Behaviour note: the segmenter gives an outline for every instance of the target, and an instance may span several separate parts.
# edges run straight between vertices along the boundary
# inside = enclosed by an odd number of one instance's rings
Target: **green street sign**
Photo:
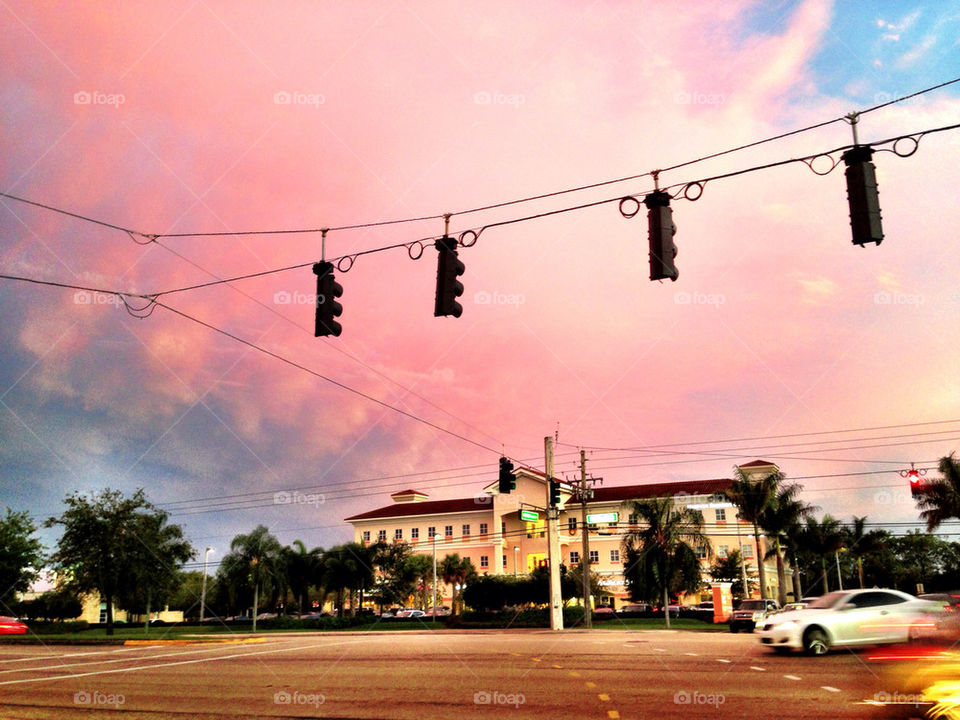
[[[620,515],[616,512],[607,512],[603,513],[587,514],[587,523],[590,524],[613,523],[617,523]]]
[[[532,522],[538,522],[540,519],[539,513],[535,511],[527,510],[521,510],[519,514],[521,520]]]

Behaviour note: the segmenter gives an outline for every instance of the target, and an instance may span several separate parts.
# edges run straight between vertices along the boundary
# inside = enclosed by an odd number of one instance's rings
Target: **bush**
[[[58,621],[52,622],[39,621],[28,623],[29,631],[38,634],[49,634],[74,633],[86,631],[90,628],[90,624],[86,621]]]

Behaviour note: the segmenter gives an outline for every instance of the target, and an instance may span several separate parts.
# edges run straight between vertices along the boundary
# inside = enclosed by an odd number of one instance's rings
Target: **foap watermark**
[[[674,703],[678,705],[712,705],[717,708],[725,702],[725,695],[717,693],[705,693],[698,691],[677,691],[674,696]]]
[[[520,507],[525,503],[525,499],[523,495],[514,493],[506,494],[500,494],[496,496],[500,498],[499,503],[500,505]],[[473,499],[475,504],[479,506],[488,507],[492,506],[495,496],[484,492],[478,492]]]
[[[525,703],[525,696],[521,693],[505,693],[497,691],[479,691],[474,694],[474,703],[477,705],[509,705],[516,708]]]
[[[277,291],[273,297],[273,303],[280,305],[308,305],[313,306],[324,302],[325,296],[312,293],[281,291]]]
[[[896,691],[892,693],[885,691],[878,691],[873,698],[875,703],[882,704],[912,705],[917,706],[927,701],[923,693],[913,694],[906,694]]]
[[[518,308],[525,303],[525,295],[517,293],[504,293],[496,291],[488,291],[482,290],[475,293],[473,297],[474,303],[478,305],[494,305],[513,306]]]
[[[81,290],[74,293],[73,298],[74,304],[81,305],[112,305],[116,307],[122,307],[123,303],[119,296],[111,294]]]
[[[674,102],[679,105],[691,105],[718,106],[726,104],[728,96],[721,93],[710,93],[681,91],[674,93]]]
[[[902,490],[889,491],[881,490],[875,493],[873,497],[874,502],[879,505],[916,505],[915,500],[909,492]]]
[[[875,105],[880,105],[895,102],[899,105],[904,106],[915,106],[922,105],[926,102],[926,98],[921,95],[916,95],[912,97],[906,97],[902,94],[898,93],[893,93],[881,91],[874,94],[873,100]]]
[[[677,291],[674,295],[674,302],[678,305],[696,305],[711,306],[717,309],[727,301],[724,294],[681,291]]]
[[[116,109],[127,101],[125,97],[122,93],[108,93],[96,90],[92,91],[81,90],[74,93],[73,98],[74,105],[105,105],[114,107]]]
[[[107,706],[117,708],[125,704],[125,695],[117,693],[106,693],[95,690],[91,691],[84,690],[74,693],[73,698],[73,704],[80,706]]]
[[[281,491],[274,493],[273,500],[274,505],[311,505],[317,507],[325,503],[325,495],[321,493],[302,493],[298,491]]]
[[[525,96],[517,93],[508,94],[496,92],[482,91],[474,92],[473,99],[474,104],[479,105],[503,105],[512,106],[516,109],[525,103]]]
[[[298,91],[276,91],[273,96],[273,102],[277,105],[307,106],[317,109],[327,101],[323,94],[315,93],[309,93]]]
[[[925,296],[921,294],[917,294],[883,291],[879,291],[873,294],[873,302],[877,305],[896,305],[913,306],[918,307],[924,304],[925,300]]]
[[[278,705],[311,705],[316,708],[325,703],[325,696],[321,693],[305,693],[298,691],[291,692],[282,690],[275,693],[273,697],[274,703]]]

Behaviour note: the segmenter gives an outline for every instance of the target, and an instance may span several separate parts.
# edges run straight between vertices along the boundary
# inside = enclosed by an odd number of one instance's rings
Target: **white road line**
[[[659,652],[666,652],[666,650],[662,648],[654,648],[654,651]]]
[[[732,661],[728,659],[722,658],[717,658],[717,662],[724,663],[728,663],[726,664],[732,663]]]
[[[766,668],[758,666],[750,666],[750,670],[751,669],[755,671],[765,672]]]
[[[822,689],[829,692],[837,693],[841,692],[841,690],[837,688],[830,686],[821,686],[821,690]]]
[[[222,656],[139,666],[135,667],[104,670],[55,676],[2,681],[0,685],[22,684],[100,675],[133,672],[143,670],[151,670],[164,667],[211,662],[222,660],[239,658],[298,650],[356,644],[363,642],[362,638],[358,640],[302,646],[280,648],[227,655]]]
[[[692,652],[685,652],[684,655],[692,657],[698,657],[699,655],[698,653]]]
[[[800,676],[798,676],[791,674],[784,674],[783,677],[790,680],[798,681],[802,679]]]
[[[128,652],[132,652],[161,647],[163,645],[150,645],[148,646],[126,647],[117,649],[61,654],[54,653],[43,655],[31,655],[26,657],[7,659],[0,658],[0,666],[10,663],[49,659],[59,659],[73,657],[83,657],[104,654]]]

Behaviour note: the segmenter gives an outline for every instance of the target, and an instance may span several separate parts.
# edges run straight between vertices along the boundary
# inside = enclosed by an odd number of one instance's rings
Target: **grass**
[[[617,618],[598,621],[594,619],[593,627],[597,629],[626,630],[640,629],[645,630],[666,630],[665,621],[661,616],[660,618]],[[678,630],[708,632],[729,632],[729,626],[725,623],[715,624],[689,618],[670,618],[670,630]]]

